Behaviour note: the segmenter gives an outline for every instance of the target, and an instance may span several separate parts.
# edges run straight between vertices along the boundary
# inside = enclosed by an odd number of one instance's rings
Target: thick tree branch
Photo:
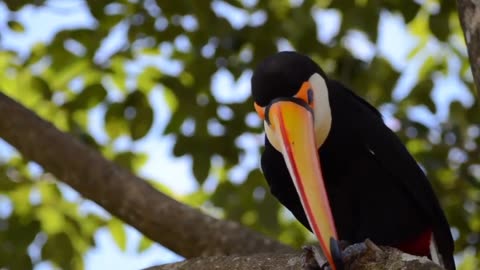
[[[304,255],[299,253],[285,254],[280,254],[260,254],[249,256],[238,256],[240,255],[205,257],[192,259],[181,262],[152,267],[144,270],[188,270],[192,269],[199,270],[224,269],[235,270],[294,270],[302,269],[304,265]],[[418,257],[406,254],[396,249],[388,247],[379,248],[374,245],[372,247],[363,243],[348,247],[345,253],[350,255],[345,261],[345,270],[445,270],[425,257]]]
[[[302,263],[302,258],[300,254],[293,254],[265,253],[263,254],[259,254],[248,256],[235,255],[225,256],[201,257],[183,261],[181,262],[151,267],[143,270],[207,270],[218,269],[241,270],[285,270],[301,269]]]
[[[480,1],[476,0],[457,0],[458,12],[465,38],[468,50],[469,58],[474,79],[477,90],[480,94]]]
[[[47,122],[41,119],[32,112],[0,92],[0,137],[16,148],[25,158],[36,162],[59,179],[72,187],[85,197],[94,201],[116,216],[137,229],[145,235],[186,258],[209,255],[250,254],[264,252],[292,251],[291,249],[273,240],[267,238],[234,222],[218,220],[202,213],[195,209],[180,203],[156,190],[146,182],[102,157],[99,153],[88,147],[70,135],[63,133]]]

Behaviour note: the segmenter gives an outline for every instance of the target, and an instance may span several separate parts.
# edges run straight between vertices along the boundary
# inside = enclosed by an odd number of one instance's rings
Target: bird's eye
[[[314,95],[313,91],[309,82],[304,82],[301,87],[297,94],[294,96],[296,97],[303,100],[304,101],[309,105],[313,107],[313,95]]]
[[[313,91],[310,87],[310,89],[308,89],[307,94],[307,103],[310,105],[312,105],[313,101]]]

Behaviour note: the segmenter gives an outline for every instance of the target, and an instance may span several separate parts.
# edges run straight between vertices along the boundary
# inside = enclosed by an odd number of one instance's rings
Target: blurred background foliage
[[[217,217],[236,220],[263,233],[297,247],[313,238],[269,194],[257,162],[263,141],[261,123],[253,112],[247,89],[253,66],[263,58],[279,50],[292,48],[313,57],[331,77],[342,81],[380,109],[388,125],[400,136],[414,156],[424,167],[438,194],[452,226],[461,270],[480,268],[480,136],[478,102],[469,67],[463,36],[453,1],[358,0],[354,1],[268,0],[161,1],[149,0],[98,1],[94,0],[46,1],[8,0],[1,4],[8,14],[0,22],[0,33],[21,34],[29,31],[20,14],[27,9],[48,9],[65,17],[86,8],[90,23],[68,27],[60,25],[48,41],[35,43],[24,52],[8,47],[2,35],[0,57],[0,89],[63,130],[72,134],[121,165],[138,172],[150,157],[131,145],[148,137],[158,138],[171,137],[174,144],[170,155],[191,157],[194,191],[188,194],[177,194],[169,188],[177,181],[168,170],[158,172],[164,181],[150,180],[156,187],[182,201],[200,208]],[[100,228],[108,228],[119,247],[125,249],[127,239],[124,225],[116,219],[81,207],[83,200],[36,165],[14,154],[0,154],[0,265],[10,269],[28,269],[46,260],[62,269],[83,269],[85,252],[94,245],[94,234]],[[381,48],[383,40],[380,34],[387,17],[395,20],[410,38],[409,42],[398,40],[389,43],[395,53],[388,55]],[[91,123],[95,117],[100,119],[96,126],[106,135],[96,136]],[[138,253],[148,249],[151,243],[145,239],[138,244]],[[152,129],[160,116],[168,123],[160,128]],[[161,108],[156,108],[152,102],[153,95],[161,98]],[[451,80],[454,88],[442,87]],[[215,88],[214,83],[228,81]]]

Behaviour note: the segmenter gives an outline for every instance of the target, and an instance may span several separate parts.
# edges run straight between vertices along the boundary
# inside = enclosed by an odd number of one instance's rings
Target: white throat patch
[[[329,102],[328,89],[325,81],[323,77],[317,73],[315,73],[308,79],[313,89],[314,99],[314,124],[316,144],[317,150],[324,143],[330,131],[332,119],[330,106]]]

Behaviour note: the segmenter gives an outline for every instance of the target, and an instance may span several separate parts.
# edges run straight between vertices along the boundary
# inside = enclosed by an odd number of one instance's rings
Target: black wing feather
[[[375,158],[381,167],[391,174],[391,178],[398,181],[430,220],[433,225],[434,236],[440,253],[442,254],[445,265],[448,269],[454,269],[453,252],[454,246],[449,225],[443,211],[431,185],[426,176],[420,167],[397,136],[384,123],[376,114],[371,114],[372,106],[348,89],[344,87],[337,87],[337,89],[342,89],[344,93],[354,97],[353,102],[366,119],[362,121],[355,122],[357,131],[361,135],[366,147],[373,151]],[[375,108],[374,111],[378,112]]]

